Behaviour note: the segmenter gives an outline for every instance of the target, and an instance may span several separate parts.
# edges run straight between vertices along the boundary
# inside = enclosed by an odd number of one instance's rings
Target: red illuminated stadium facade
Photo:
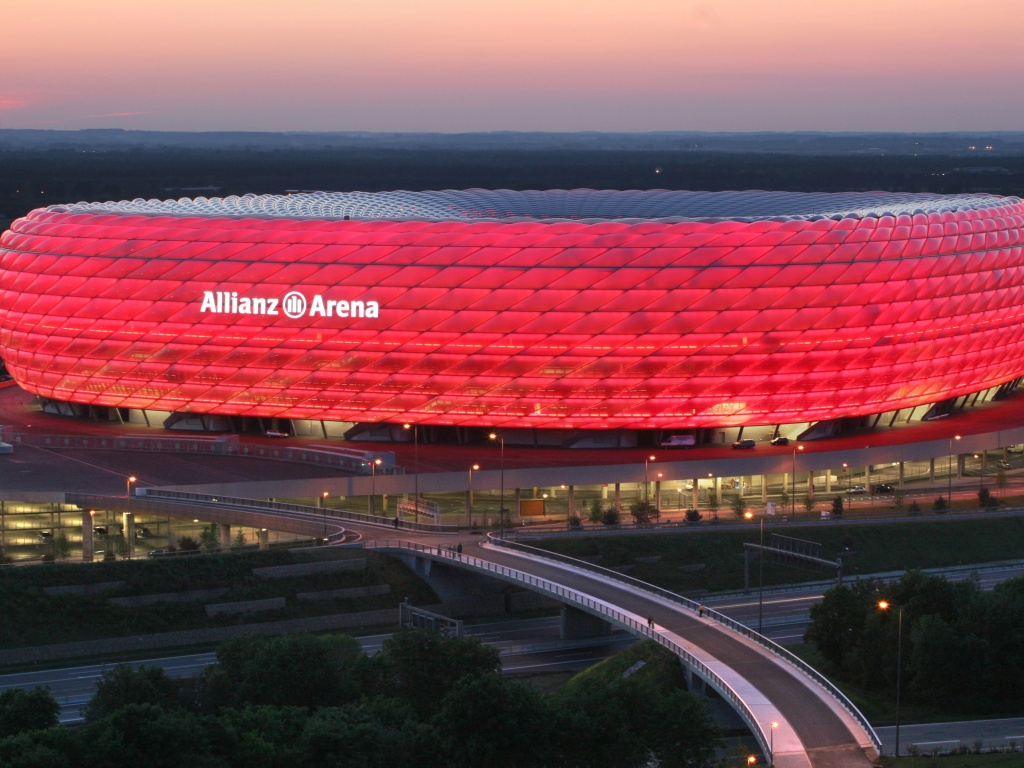
[[[923,406],[1005,385],[1024,375],[1024,204],[1017,198],[862,193],[840,194],[549,191],[331,194],[80,204],[35,210],[0,238],[0,355],[21,388],[56,401],[131,409],[350,422],[556,429],[675,429],[816,422]]]

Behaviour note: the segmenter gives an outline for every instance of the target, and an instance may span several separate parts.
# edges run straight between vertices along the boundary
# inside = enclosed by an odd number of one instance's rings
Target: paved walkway
[[[775,764],[781,768],[864,768],[872,764],[865,753],[872,745],[852,719],[819,688],[781,661],[766,657],[766,653],[751,642],[728,631],[709,619],[704,619],[682,608],[623,584],[605,581],[598,576],[506,551],[474,544],[464,548],[465,554],[538,576],[574,589],[640,617],[654,616],[657,629],[677,637],[683,646],[696,651],[695,656],[717,659],[710,664],[720,676],[735,681],[735,686],[767,734],[774,719],[781,723],[774,736]]]

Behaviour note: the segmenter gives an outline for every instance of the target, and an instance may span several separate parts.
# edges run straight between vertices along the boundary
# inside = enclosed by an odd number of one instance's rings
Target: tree
[[[868,606],[874,605],[874,597],[877,587],[872,581],[855,582],[854,587],[843,585],[829,589],[824,595],[820,603],[811,607],[809,624],[804,637],[805,642],[813,644],[835,672],[843,669],[846,655],[855,651],[863,629]]]
[[[395,696],[406,700],[420,716],[424,717],[436,711],[441,701],[463,677],[476,678],[501,671],[498,651],[474,638],[447,638],[435,632],[415,629],[397,632],[384,642],[380,653],[371,660],[375,690],[386,695]]]
[[[190,536],[183,536],[178,539],[177,544],[178,551],[189,552],[197,551],[201,548],[199,542],[194,538]]]
[[[780,498],[779,505],[783,510],[789,506],[790,497],[785,487],[784,486],[780,494]]]
[[[199,535],[200,548],[209,551],[215,550],[220,548],[220,544],[219,529],[217,523],[211,523],[201,528]]]
[[[596,498],[591,501],[589,513],[589,521],[593,523],[597,523],[601,522],[603,515],[603,507],[601,499]]]
[[[126,559],[129,555],[129,547],[124,535],[119,533],[111,536],[109,540],[113,552],[119,557]],[[111,551],[109,547],[107,551]]]
[[[357,699],[367,687],[368,661],[358,641],[348,635],[284,635],[273,637],[243,637],[224,642],[217,650],[217,663],[206,670],[201,677],[199,688],[200,701],[206,711],[215,711],[222,706],[260,705],[318,707],[342,705]]]
[[[65,560],[69,558],[71,553],[72,547],[71,541],[66,532],[62,530],[55,538],[55,554],[58,559]]]
[[[468,768],[519,768],[542,767],[561,763],[551,758],[559,752],[560,734],[557,712],[535,688],[503,677],[495,672],[476,677],[462,677],[444,698],[432,723],[442,735],[446,765]]]
[[[717,490],[713,487],[708,490],[706,505],[708,510],[711,514],[713,520],[717,519],[717,514],[720,506],[720,502],[717,494]]]
[[[999,500],[993,496],[987,487],[981,487],[977,493],[980,507],[987,509],[993,509],[999,506]]]
[[[732,510],[736,515],[737,517],[742,518],[747,508],[745,500],[741,493],[737,493],[731,500],[730,505]]]
[[[1007,477],[1004,469],[1000,468],[997,472],[995,477],[995,481],[1000,493],[1000,496],[1004,495],[1007,484]]]
[[[896,509],[902,509],[904,503],[904,499],[902,490],[898,486],[893,493],[893,504]]]
[[[162,668],[144,665],[134,669],[130,664],[119,664],[111,669],[105,670],[97,684],[94,696],[84,709],[83,714],[87,723],[110,716],[127,706],[134,704],[149,704],[169,710],[183,707],[184,703],[178,684],[167,676]]]
[[[803,501],[803,506],[806,512],[809,513],[813,512],[816,504],[815,496],[811,493],[807,493]]]
[[[944,512],[947,510],[948,506],[947,500],[944,496],[940,495],[935,500],[933,503],[933,510],[937,512]]]
[[[414,768],[439,764],[426,756],[440,756],[444,750],[441,735],[432,727],[419,721],[411,707],[404,701],[377,696],[341,707],[322,708],[303,720],[301,735],[294,739],[276,738],[274,744],[286,749],[296,742],[305,765],[320,766],[359,766],[363,768]],[[240,760],[235,765],[250,765],[252,761]]]
[[[233,540],[233,547],[244,547],[247,543],[247,539],[243,530],[239,528]]]
[[[832,499],[831,510],[831,515],[834,517],[841,517],[844,510],[844,500],[841,495],[837,495]]]
[[[621,523],[621,512],[613,506],[610,506],[604,510],[601,521],[605,525],[611,526],[612,525],[617,525]]]
[[[37,687],[30,690],[19,688],[11,688],[0,692],[0,738],[11,736],[26,732],[45,729],[57,725],[60,708],[48,688]]]
[[[630,506],[630,513],[635,524],[640,525],[646,525],[652,523],[656,518],[660,516],[660,511],[652,504],[648,501],[635,501]]]

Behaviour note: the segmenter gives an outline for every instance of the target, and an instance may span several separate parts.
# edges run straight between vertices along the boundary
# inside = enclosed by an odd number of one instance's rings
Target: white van
[[[695,446],[695,437],[691,435],[675,435],[677,436],[672,436],[661,442],[661,447],[665,448],[680,447],[685,448]]]

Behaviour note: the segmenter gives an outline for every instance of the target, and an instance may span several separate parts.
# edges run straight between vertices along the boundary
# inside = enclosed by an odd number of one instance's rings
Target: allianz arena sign
[[[239,291],[204,291],[199,312],[220,315],[252,315],[274,317],[282,315],[290,319],[309,317],[366,318],[374,319],[379,317],[379,303],[371,300],[355,299],[330,299],[321,294],[314,294],[309,300],[302,291],[291,290],[279,298],[271,297],[239,296]]]

